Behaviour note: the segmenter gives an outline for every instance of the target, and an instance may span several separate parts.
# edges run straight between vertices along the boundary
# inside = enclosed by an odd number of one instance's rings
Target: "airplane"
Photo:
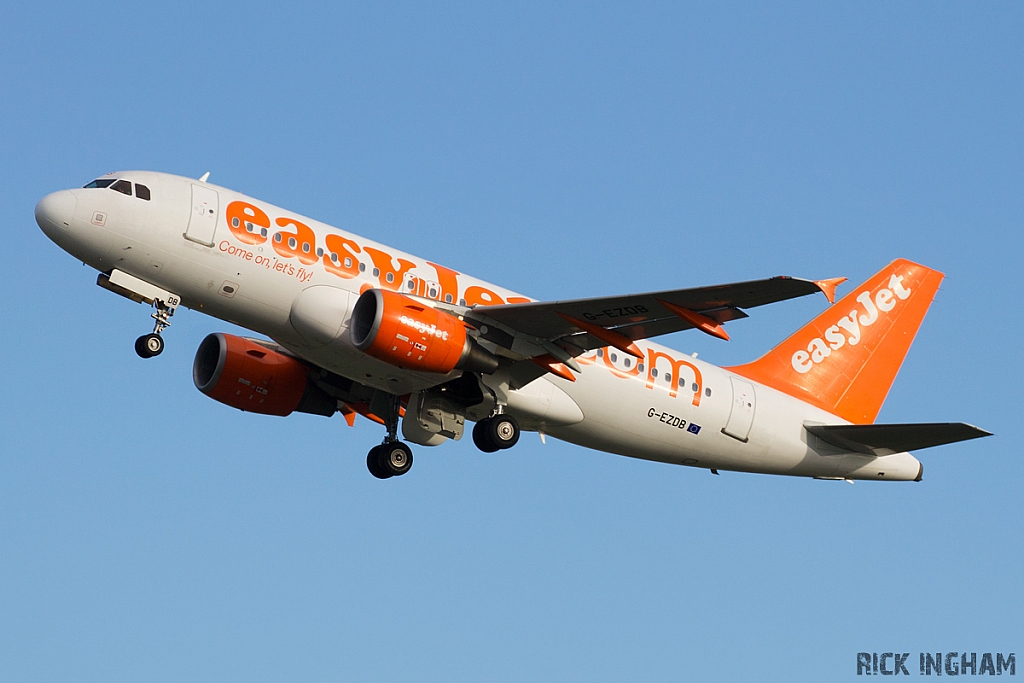
[[[98,271],[97,285],[153,309],[154,329],[134,343],[139,356],[152,359],[164,350],[163,334],[179,306],[196,310],[266,336],[259,338],[213,332],[200,343],[192,368],[195,386],[210,398],[242,411],[282,417],[297,412],[326,416],[341,413],[350,426],[359,414],[385,427],[385,438],[367,454],[367,469],[379,480],[406,474],[413,464],[412,444],[431,447],[462,438],[469,420],[475,446],[489,454],[515,446],[523,429],[608,453],[696,468],[844,480],[921,481],[924,466],[910,451],[986,436],[990,433],[965,423],[878,424],[874,421],[944,275],[902,258],[892,262],[836,303],[834,293],[845,277],[815,281],[785,276],[704,287],[561,301],[539,301],[208,182],[208,173],[199,180],[146,170],[109,173],[79,188],[48,193],[34,208],[38,226],[57,246]],[[690,329],[728,341],[725,325],[759,306],[822,292],[832,305],[756,361],[722,368],[651,342],[651,338]]]

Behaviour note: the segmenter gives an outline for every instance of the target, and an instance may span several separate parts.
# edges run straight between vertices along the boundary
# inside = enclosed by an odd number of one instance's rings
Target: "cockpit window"
[[[132,193],[131,183],[126,180],[118,180],[109,188],[111,189],[120,192],[131,197]]]
[[[148,201],[151,199],[150,189],[147,186],[136,183],[135,186],[135,193],[137,198]]]
[[[95,180],[84,186],[84,189],[102,188],[106,188],[115,182],[115,179],[103,178]]]

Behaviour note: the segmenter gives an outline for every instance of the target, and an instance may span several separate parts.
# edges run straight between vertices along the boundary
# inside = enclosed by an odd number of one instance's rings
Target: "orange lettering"
[[[228,205],[225,211],[225,215],[230,231],[235,238],[246,244],[253,245],[265,243],[267,239],[267,230],[270,226],[270,220],[266,213],[254,205],[240,201],[234,201]]]
[[[504,300],[499,295],[492,291],[479,286],[471,286],[466,289],[464,297],[467,306],[481,305],[485,306],[503,304]]]
[[[449,303],[456,303],[458,293],[457,272],[434,263],[428,262],[436,271],[439,285],[441,290],[439,300]]]
[[[620,370],[613,365],[612,356],[616,352],[610,347],[605,347],[601,352],[605,366],[616,376],[625,379],[637,376],[640,371],[640,366],[639,362],[633,364],[633,357],[627,355],[626,358],[630,363],[632,367],[627,370]]]
[[[326,249],[322,259],[323,265],[328,272],[346,279],[355,278],[359,273],[359,262],[355,255],[361,251],[357,243],[351,240],[336,234],[327,234],[324,240]]]
[[[301,263],[309,265],[319,260],[316,254],[316,238],[312,229],[302,223],[290,218],[281,217],[276,219],[276,224],[281,227],[295,227],[295,232],[279,232],[274,235],[273,242],[273,248],[282,258],[298,258]]]
[[[646,384],[647,388],[653,388],[655,379],[654,374],[658,360],[664,358],[670,363],[672,375],[670,389],[670,397],[676,397],[679,389],[680,372],[682,367],[688,367],[694,373],[696,389],[693,393],[692,405],[699,406],[701,398],[702,374],[696,366],[686,360],[676,359],[664,353],[648,348],[648,370]]]
[[[393,268],[393,257],[383,251],[366,246],[365,251],[370,255],[375,267],[379,270],[378,278],[382,288],[393,290],[397,290],[401,287],[403,278],[406,272],[407,272],[416,265],[414,263],[404,259],[398,259],[399,266],[398,270]]]

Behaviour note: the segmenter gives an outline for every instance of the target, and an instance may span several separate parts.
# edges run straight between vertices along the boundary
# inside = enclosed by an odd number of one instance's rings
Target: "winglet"
[[[659,303],[674,314],[692,325],[696,328],[712,336],[728,341],[730,338],[720,323],[711,318],[674,304],[658,299]]]
[[[838,278],[834,278],[819,280],[814,282],[824,294],[831,305],[835,302],[835,298],[836,288],[848,279],[844,277],[840,277]]]
[[[210,172],[205,172],[199,179],[200,182],[207,182],[208,179],[210,175]]]

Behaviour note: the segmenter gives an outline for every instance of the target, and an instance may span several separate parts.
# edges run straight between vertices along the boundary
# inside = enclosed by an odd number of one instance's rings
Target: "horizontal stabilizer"
[[[805,430],[831,445],[844,450],[879,456],[916,450],[988,436],[989,432],[965,423],[915,423],[909,424],[829,425],[805,424]]]

